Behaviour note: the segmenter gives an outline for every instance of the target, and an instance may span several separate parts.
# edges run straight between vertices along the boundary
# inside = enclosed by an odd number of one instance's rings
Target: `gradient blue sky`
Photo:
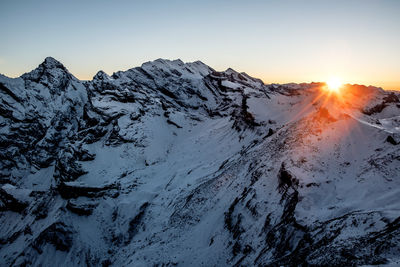
[[[229,67],[263,79],[267,83],[323,81],[332,76],[338,76],[345,82],[382,86],[387,89],[400,89],[400,0],[294,1],[180,1],[174,0],[162,1],[150,0],[146,1],[32,0],[0,0],[0,72],[8,76],[15,77],[36,67],[47,56],[52,56],[59,60],[79,79],[90,79],[100,68],[110,74],[137,66],[146,61],[162,58],[190,61],[200,60],[218,70],[224,70]]]

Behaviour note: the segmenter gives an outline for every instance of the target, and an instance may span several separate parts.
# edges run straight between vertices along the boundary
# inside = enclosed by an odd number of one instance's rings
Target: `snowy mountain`
[[[400,94],[369,86],[345,85],[340,96],[327,92],[323,83],[267,85],[260,80],[230,69],[220,73],[201,62],[186,63],[159,59],[129,70],[116,72],[110,76],[100,70],[91,81],[78,81],[59,61],[47,57],[38,68],[15,79],[0,75],[0,266],[224,266],[282,266],[313,265],[346,266],[400,263]]]

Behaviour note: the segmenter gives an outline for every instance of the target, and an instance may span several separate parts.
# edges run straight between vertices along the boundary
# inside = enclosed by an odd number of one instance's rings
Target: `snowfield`
[[[400,94],[371,86],[345,85],[340,96],[326,92],[323,83],[272,85],[230,69],[220,73],[199,61],[191,63],[159,59],[111,76],[101,71],[90,81],[78,81],[58,60],[48,57],[38,68],[13,80],[0,74],[0,266],[285,266],[311,265],[320,266],[368,266],[377,264],[394,266],[400,262]]]

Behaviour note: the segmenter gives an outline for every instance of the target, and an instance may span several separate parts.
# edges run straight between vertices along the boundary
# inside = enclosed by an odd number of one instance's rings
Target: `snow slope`
[[[201,62],[188,63],[159,59],[129,70],[108,75],[100,70],[91,81],[79,81],[59,62],[52,58],[47,58],[38,68],[16,79],[0,76],[0,226],[0,266],[69,266],[233,266],[296,266],[300,264],[340,266],[394,264],[400,260],[400,94],[373,87],[346,84],[341,95],[328,94],[321,83],[304,84],[266,85],[260,80],[230,69],[220,73]]]

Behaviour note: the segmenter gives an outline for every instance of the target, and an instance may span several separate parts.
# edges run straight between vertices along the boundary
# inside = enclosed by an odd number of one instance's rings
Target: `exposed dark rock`
[[[76,161],[79,159],[89,159],[90,161],[91,156],[84,153],[84,152],[80,153],[76,153],[76,151],[71,147],[70,147],[59,153],[55,166],[55,170],[54,177],[58,182],[62,182],[73,181],[82,175],[88,173],[82,168],[81,164]]]
[[[88,197],[100,197],[106,194],[112,195],[116,193],[112,190],[114,190],[118,189],[118,185],[116,184],[105,185],[100,187],[95,187],[73,184],[71,184],[62,182],[58,185],[57,189],[61,196],[66,199],[76,198],[81,196]]]
[[[235,109],[231,114],[232,118],[234,122],[232,127],[238,131],[241,131],[247,128],[253,129],[256,127],[261,125],[262,124],[256,122],[254,117],[253,114],[248,111],[247,101],[248,97],[244,95],[242,95],[242,101],[240,109]]]
[[[394,92],[390,93],[384,97],[383,98],[382,102],[370,108],[364,109],[363,108],[362,112],[367,115],[371,115],[382,112],[383,110],[384,109],[392,103],[399,103],[400,101],[398,97]]]
[[[227,231],[233,232],[233,229],[234,225],[232,221],[233,221],[233,218],[232,218],[235,207],[239,201],[238,197],[237,199],[236,197],[233,202],[231,204],[228,210],[229,211],[225,213],[225,227],[229,230]]]
[[[74,201],[70,200],[67,203],[66,208],[72,212],[77,214],[86,216],[91,215],[96,207],[97,207],[98,203],[75,203]]]
[[[56,195],[56,191],[53,189],[49,190],[51,191],[33,191],[31,192],[30,197],[34,197],[34,201],[32,201],[32,207],[30,211],[32,215],[34,215],[36,220],[40,220],[46,218],[53,202],[53,196]]]
[[[293,188],[295,189],[298,187],[299,181],[289,173],[286,169],[285,163],[283,163],[282,162],[281,167],[278,173],[278,180],[279,182],[278,189],[283,195],[284,198],[286,196],[289,189],[289,188]]]
[[[173,125],[178,128],[182,128],[183,127],[174,122],[169,119],[167,119],[167,123]]]
[[[4,189],[0,188],[0,211],[6,211],[8,210],[16,212],[21,212],[30,204],[17,199],[13,196],[5,191]]]
[[[133,140],[129,140],[125,138],[119,134],[120,130],[120,128],[118,124],[118,120],[114,120],[112,124],[113,126],[107,139],[106,144],[106,145],[113,146],[118,146],[122,144],[127,143],[133,142]]]
[[[273,129],[271,128],[269,128],[268,133],[262,138],[265,139],[271,136],[275,133]]]
[[[11,97],[17,102],[21,102],[21,99],[16,95],[11,91],[13,90],[11,90],[2,83],[0,83],[0,91],[4,92],[5,94],[10,96]],[[2,115],[1,113],[0,115]]]
[[[159,88],[160,92],[169,97],[173,99],[177,99],[177,97],[174,93],[170,91],[165,88],[161,88],[163,87]]]
[[[127,242],[128,242],[138,233],[142,220],[149,205],[149,203],[145,202],[147,203],[142,204],[137,215],[129,222],[128,237],[126,241]]]
[[[383,100],[387,103],[400,103],[399,97],[394,93],[392,92],[390,93],[383,98]]]
[[[388,107],[386,106],[388,105],[384,102],[381,103],[376,105],[368,109],[363,109],[362,112],[367,115],[371,115],[382,112],[384,108]]]
[[[48,244],[52,244],[56,250],[63,251],[69,251],[73,243],[73,230],[62,222],[56,222],[51,225],[42,231],[37,238],[33,241],[32,247],[41,254],[45,245]]]
[[[390,135],[386,138],[386,142],[387,142],[393,145],[397,145],[398,144],[395,139],[391,136]]]

